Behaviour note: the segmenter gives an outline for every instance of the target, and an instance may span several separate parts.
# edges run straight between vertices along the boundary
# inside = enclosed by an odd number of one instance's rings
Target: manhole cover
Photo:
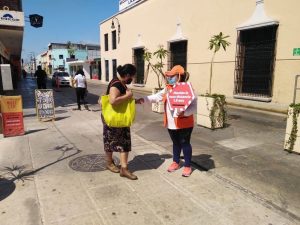
[[[74,170],[76,171],[87,172],[91,172],[102,171],[106,170],[106,156],[101,154],[89,154],[91,155],[86,155],[78,157],[74,159],[69,162],[69,166]],[[119,159],[115,157],[114,156],[114,160],[117,165],[119,164]]]

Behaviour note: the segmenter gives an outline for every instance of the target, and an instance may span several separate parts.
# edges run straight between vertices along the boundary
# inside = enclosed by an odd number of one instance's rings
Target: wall
[[[226,52],[220,51],[216,54],[214,68],[212,92],[225,94],[230,101],[233,97],[237,33],[236,28],[250,18],[255,9],[256,1],[252,0],[234,1],[236,0],[217,0],[213,1],[195,0],[186,1],[176,0],[148,0],[127,11],[116,15],[119,21],[121,27],[120,40],[116,50],[111,50],[111,18],[101,23],[100,28],[101,46],[104,46],[104,34],[109,33],[109,51],[105,51],[101,47],[102,67],[103,74],[105,74],[105,65],[104,60],[109,60],[110,78],[112,77],[111,62],[112,59],[118,59],[118,64],[132,63],[132,49],[138,41],[138,34],[141,34],[141,41],[145,47],[151,51],[155,51],[160,43],[166,48],[168,43],[176,33],[176,24],[180,22],[183,36],[188,40],[187,69],[190,73],[193,86],[198,94],[205,93],[208,91],[210,63],[212,53],[208,48],[210,38],[221,31],[225,34],[230,36],[229,40],[231,43]],[[292,56],[292,52],[293,48],[300,47],[300,31],[297,27],[300,20],[300,16],[297,12],[300,6],[300,1],[290,0],[283,1],[275,0],[265,0],[265,11],[268,16],[279,21],[278,35],[276,53],[276,58],[273,83],[273,95],[271,104],[283,105],[285,107],[291,102],[293,93],[294,79],[295,74],[300,73],[300,57]],[[145,88],[150,88],[155,87],[156,81],[156,77],[151,71]],[[269,103],[263,103],[266,107]],[[106,76],[102,76],[103,81]],[[167,70],[167,66],[163,69]]]

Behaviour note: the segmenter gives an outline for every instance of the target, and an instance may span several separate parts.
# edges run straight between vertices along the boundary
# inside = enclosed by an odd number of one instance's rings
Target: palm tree
[[[68,51],[69,57],[72,58],[73,54],[74,56],[75,50],[74,45],[70,42],[72,41],[68,41],[67,43],[67,47],[66,45]]]
[[[215,54],[221,49],[221,46],[225,52],[226,51],[226,47],[230,45],[230,44],[231,43],[226,40],[224,40],[230,36],[226,35],[228,36],[223,36],[223,33],[221,32],[217,35],[215,35],[210,39],[209,44],[209,49],[212,50],[213,50],[213,55],[211,61],[210,68],[210,72],[209,89],[209,95],[211,95],[212,76],[213,72],[213,66]]]
[[[164,78],[163,65],[164,67],[163,61],[166,57],[168,55],[168,51],[161,45],[157,48],[159,49],[152,53],[146,49],[145,48],[144,59],[148,64],[147,66],[147,70],[148,72],[150,67],[155,73],[157,77],[158,87],[160,90],[162,87],[162,82]],[[152,60],[152,56],[155,56],[158,61],[157,62],[153,64],[151,61]]]

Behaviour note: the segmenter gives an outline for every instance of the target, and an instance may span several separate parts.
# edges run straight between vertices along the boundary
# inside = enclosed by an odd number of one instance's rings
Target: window
[[[144,84],[144,70],[145,64],[143,54],[144,56],[144,49],[142,48],[138,48],[140,49],[134,49],[134,58],[133,60],[137,70],[136,79],[135,83],[140,84]]]
[[[108,34],[105,34],[104,37],[104,41],[105,43],[104,42],[105,46],[105,51],[108,51]]]
[[[180,65],[184,67],[186,70],[187,62],[187,41],[181,41],[177,42],[174,42],[170,43],[170,63],[169,68],[171,68],[175,65]]]
[[[117,61],[118,60],[114,59],[112,61],[112,68],[113,74],[113,78],[116,78],[117,76]]]
[[[59,59],[63,59],[64,58],[63,55],[59,55]]]
[[[243,30],[238,33],[236,61],[235,72],[235,89],[234,91],[235,95],[257,97],[272,97],[273,73],[275,56],[276,36],[278,26],[276,25],[274,26],[269,26],[246,30]]]
[[[116,30],[112,31],[112,49],[116,49],[117,48],[116,37],[116,31],[114,31]]]
[[[105,79],[108,83],[109,79],[109,61],[107,60],[105,60]]]

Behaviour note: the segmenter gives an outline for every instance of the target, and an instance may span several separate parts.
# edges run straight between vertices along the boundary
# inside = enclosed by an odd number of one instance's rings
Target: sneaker
[[[189,177],[191,175],[192,171],[191,167],[184,167],[182,175],[184,177]]]
[[[178,169],[180,168],[178,167],[180,167],[178,163],[174,162],[168,167],[167,171],[169,172],[173,172]]]

